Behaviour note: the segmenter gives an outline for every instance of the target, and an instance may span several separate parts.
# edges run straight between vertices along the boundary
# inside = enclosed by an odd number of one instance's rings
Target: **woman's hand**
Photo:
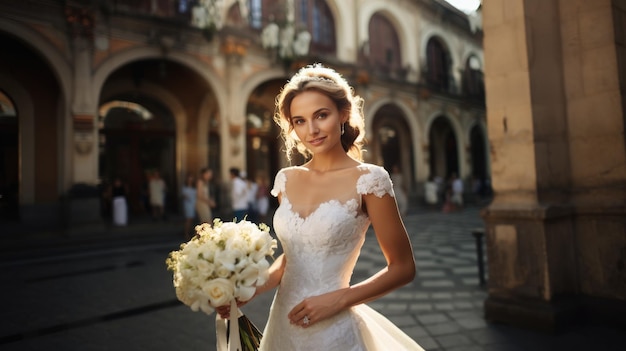
[[[222,319],[228,319],[230,316],[230,304],[228,305],[220,306],[215,309],[217,313],[221,316]],[[243,306],[245,305],[253,299],[257,294],[258,293],[255,293],[252,298],[246,301],[242,301],[236,300],[238,308]]]
[[[341,289],[332,292],[317,296],[307,298],[293,308],[288,315],[291,323],[305,328],[335,315],[342,311],[345,307],[344,296],[348,289]]]

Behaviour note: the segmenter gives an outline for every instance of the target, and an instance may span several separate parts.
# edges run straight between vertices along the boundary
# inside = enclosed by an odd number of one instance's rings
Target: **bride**
[[[274,216],[273,226],[285,252],[271,265],[269,282],[257,289],[257,295],[278,287],[259,349],[269,351],[298,350],[423,350],[419,345],[388,320],[365,304],[412,281],[415,274],[415,264],[412,250],[405,227],[399,214],[389,174],[381,167],[362,162],[361,148],[364,140],[364,121],[361,98],[353,94],[353,90],[339,73],[318,64],[302,68],[283,88],[277,100],[276,122],[280,125],[289,160],[295,149],[309,159],[304,165],[284,168],[276,176],[271,194],[278,197],[280,204]],[[350,286],[350,279],[370,224],[373,229],[387,263],[386,267],[364,281]],[[217,310],[225,318],[230,313],[227,306]]]

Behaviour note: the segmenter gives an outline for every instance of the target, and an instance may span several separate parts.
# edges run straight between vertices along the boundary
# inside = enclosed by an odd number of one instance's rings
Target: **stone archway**
[[[162,176],[171,189],[175,183],[175,154],[174,150],[175,138],[175,129],[171,112],[158,101],[144,95],[120,95],[113,100],[106,102],[100,106],[100,138],[99,177],[106,183],[119,176],[129,187],[129,203],[131,211],[136,214],[147,212],[149,205],[146,200],[147,192],[147,179],[151,172],[158,171]],[[167,204],[170,210],[175,209],[175,205],[170,198]]]
[[[3,49],[12,55],[0,55],[0,89],[12,102],[16,115],[15,126],[2,126],[13,129],[12,135],[19,132],[17,139],[17,162],[11,161],[11,168],[4,169],[13,175],[17,174],[17,193],[10,196],[17,196],[11,202],[13,217],[24,223],[30,223],[36,220],[38,224],[54,226],[61,224],[59,199],[63,196],[62,188],[65,163],[63,156],[63,147],[66,122],[62,117],[65,110],[63,79],[58,79],[59,67],[53,66],[43,53],[22,38],[0,32],[0,39],[3,43]],[[2,136],[3,142],[7,142],[14,137],[7,136]]]
[[[209,141],[202,149],[198,147],[200,142],[207,142],[206,138],[200,137],[199,126],[210,124],[210,114],[204,112],[218,110],[209,106],[215,99],[206,99],[212,91],[205,79],[188,67],[178,62],[160,58],[134,61],[121,66],[111,73],[102,86],[100,99],[100,137],[99,176],[102,182],[111,181],[112,177],[121,176],[130,186],[130,208],[135,214],[147,212],[145,187],[148,173],[157,169],[169,187],[166,196],[166,211],[177,214],[180,206],[178,194],[182,180],[188,174],[196,175],[200,168],[213,164],[206,159],[206,155],[221,155],[213,149],[220,147]]]
[[[248,176],[252,179],[262,178],[270,182],[278,171],[280,167],[279,159],[282,145],[280,142],[280,130],[273,119],[274,106],[275,98],[279,93],[284,83],[282,80],[270,80],[260,85],[253,91],[248,100],[246,110],[246,130],[247,136],[246,141],[247,151],[246,153],[247,159],[246,163]]]
[[[459,175],[460,171],[458,148],[458,141],[452,125],[445,117],[441,116],[436,118],[430,126],[429,137],[429,154],[430,176],[446,179],[453,173]]]
[[[373,152],[375,162],[381,165],[391,173],[394,167],[398,167],[406,184],[408,192],[412,192],[415,169],[412,144],[415,142],[411,134],[411,130],[407,123],[405,114],[396,105],[388,104],[383,106],[374,114],[373,129],[373,136],[369,141],[372,146],[367,148]]]

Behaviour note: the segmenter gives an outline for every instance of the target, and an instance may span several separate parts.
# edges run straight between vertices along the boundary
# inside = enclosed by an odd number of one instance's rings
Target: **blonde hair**
[[[335,104],[339,112],[343,117],[347,114],[348,118],[344,125],[344,132],[341,137],[341,143],[345,151],[356,160],[363,161],[362,148],[365,143],[365,136],[363,106],[363,99],[354,93],[353,89],[339,73],[332,69],[319,64],[315,64],[301,68],[285,85],[276,99],[276,111],[274,117],[275,122],[281,127],[281,135],[285,143],[287,160],[291,160],[294,149],[307,158],[311,157],[311,153],[296,136],[292,124],[290,112],[291,103],[296,96],[305,91],[317,91],[329,97]]]

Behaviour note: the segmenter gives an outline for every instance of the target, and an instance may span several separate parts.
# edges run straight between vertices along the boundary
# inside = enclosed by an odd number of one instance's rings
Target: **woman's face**
[[[323,93],[311,90],[303,92],[293,98],[290,108],[291,119],[291,123],[296,134],[305,147],[315,154],[325,152],[339,148],[343,151],[341,144],[341,125],[344,121],[333,101]]]
[[[208,181],[210,180],[212,176],[212,171],[210,170],[206,170],[208,171],[205,171],[202,175],[203,180]]]

